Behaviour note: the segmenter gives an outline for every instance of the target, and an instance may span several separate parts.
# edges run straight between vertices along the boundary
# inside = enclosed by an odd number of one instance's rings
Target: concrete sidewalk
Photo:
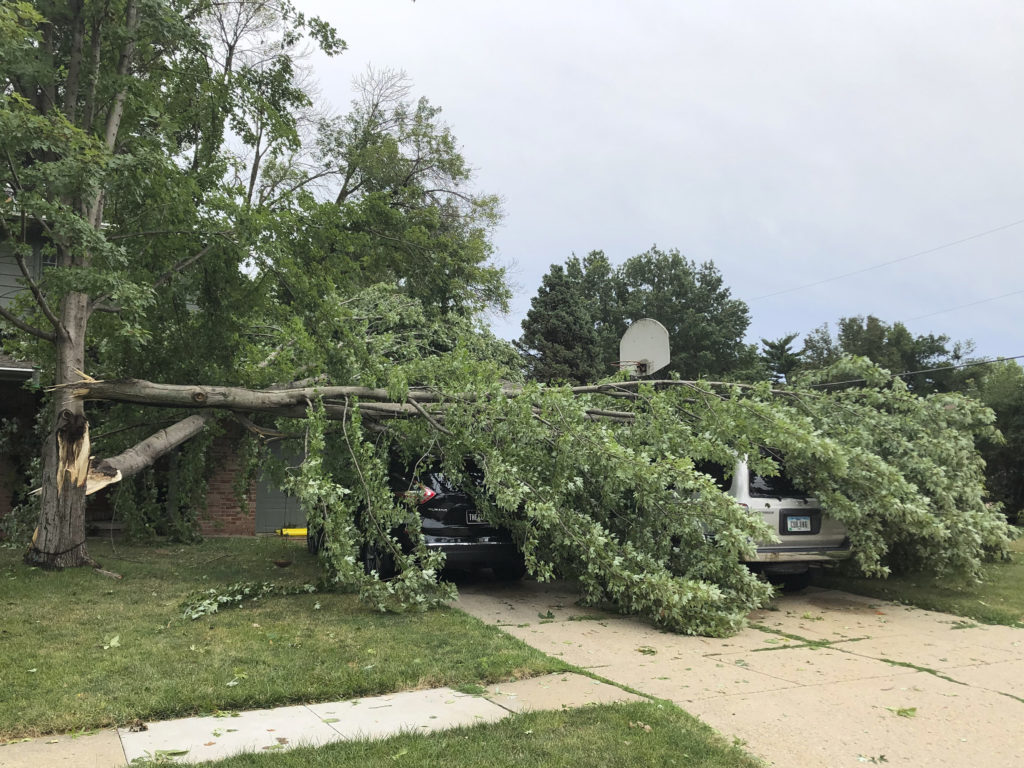
[[[343,740],[380,738],[406,731],[422,733],[484,722],[493,722],[520,711],[582,706],[586,704],[642,700],[638,696],[581,675],[567,673],[490,686],[482,696],[465,694],[446,688],[406,692],[369,698],[233,713],[227,716],[194,717],[146,724],[146,730],[112,729],[85,736],[49,736],[0,747],[0,768],[120,768],[135,759],[162,755],[173,756],[176,763],[187,764],[219,759],[243,752],[279,751],[299,746],[316,746]]]
[[[958,617],[818,588],[778,598],[771,608],[750,615],[751,626],[732,638],[717,639],[669,634],[637,619],[576,606],[577,595],[568,585],[524,582],[520,584],[465,586],[456,605],[547,653],[649,695],[670,700],[728,736],[743,740],[746,749],[777,767],[820,768],[884,763],[896,766],[1019,768],[1024,765],[1024,738],[1018,725],[1024,717],[1024,629],[976,624]]]

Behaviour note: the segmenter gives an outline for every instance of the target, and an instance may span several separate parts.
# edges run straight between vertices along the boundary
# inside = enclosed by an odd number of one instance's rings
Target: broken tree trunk
[[[48,569],[56,569],[93,564],[85,546],[85,493],[90,451],[89,432],[83,402],[66,389],[57,389],[53,397],[54,423],[44,445],[43,456],[43,484],[39,524],[25,558],[26,563]],[[57,355],[57,381],[71,382],[80,377],[78,373],[84,366],[84,340],[88,298],[82,293],[70,292],[62,302],[60,324],[56,329],[54,342]]]

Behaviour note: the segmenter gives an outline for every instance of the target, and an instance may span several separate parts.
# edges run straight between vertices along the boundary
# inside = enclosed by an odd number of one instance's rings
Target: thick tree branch
[[[73,17],[73,31],[68,71],[65,81],[65,90],[63,111],[68,121],[74,123],[76,114],[81,74],[85,28],[83,5],[83,0],[71,0],[70,5]]]
[[[340,420],[350,418],[352,410],[358,408],[364,419],[373,420],[416,417],[425,418],[431,426],[442,433],[451,434],[444,426],[444,402],[453,402],[453,398],[428,390],[417,390],[403,402],[391,401],[386,390],[354,386],[338,386],[256,390],[242,388],[160,384],[139,380],[98,381],[86,380],[53,388],[73,388],[73,396],[84,399],[97,399],[164,407],[228,410],[237,413],[261,413],[292,418],[303,418],[307,415],[308,403],[320,396],[327,419]],[[635,414],[625,411],[591,408],[583,412],[588,420],[634,421]],[[508,387],[501,392],[504,397],[517,397],[524,393],[523,389]],[[438,410],[428,411],[422,402],[434,403]],[[358,404],[352,404],[351,398],[358,398]],[[540,410],[534,408],[534,414],[539,417]],[[675,384],[693,384],[688,382],[671,382]]]
[[[44,331],[25,322],[0,305],[0,317],[21,330],[29,334],[52,343],[56,341],[56,333]]]
[[[74,396],[84,399],[99,399],[174,407],[205,408],[220,408],[239,411],[266,412],[297,406],[305,409],[307,401],[322,397],[329,405],[332,399],[342,400],[348,396],[387,404],[390,399],[386,389],[352,386],[305,387],[286,389],[255,390],[236,387],[161,384],[135,379],[100,381],[86,379],[60,386],[73,388]],[[437,402],[442,398],[436,393],[426,390],[415,390],[415,397],[421,402]],[[409,412],[416,411],[409,405]]]
[[[125,13],[126,17],[126,36],[117,68],[117,75],[120,86],[108,113],[105,131],[105,142],[108,150],[112,152],[115,148],[117,137],[127,95],[126,79],[132,62],[136,44],[135,37],[138,25],[138,8],[136,0],[129,0]]]
[[[20,270],[37,304],[47,319],[55,329],[60,329],[60,321],[52,310],[32,276],[22,255],[19,252],[16,256],[16,260]]]
[[[214,243],[212,242],[196,253],[180,261],[173,266],[166,272],[157,278],[153,285],[156,288],[169,283],[172,277],[177,274],[186,269],[198,261],[210,251],[213,247]],[[224,230],[226,231],[213,233],[216,235],[227,234],[233,230]]]
[[[321,397],[329,413],[334,409],[339,415],[345,412],[344,400],[358,397],[360,408],[370,412],[395,416],[409,414],[422,415],[411,402],[393,403],[386,389],[355,386],[330,386],[256,390],[238,387],[164,384],[135,379],[100,381],[86,379],[60,386],[73,389],[74,396],[83,399],[100,399],[167,407],[210,408],[246,412],[258,412],[304,416],[306,403]],[[753,385],[739,385],[726,382],[706,382],[675,380],[634,381],[572,387],[568,390],[574,394],[636,395],[632,391],[644,385],[660,389],[672,387],[698,388],[703,385],[748,388]],[[446,395],[431,389],[412,388],[409,395],[417,404],[450,402],[455,400],[472,401],[471,397]],[[499,395],[506,397],[517,397],[527,392],[522,387],[504,386]],[[771,390],[773,394],[790,395],[787,390]]]
[[[93,462],[89,468],[86,493],[91,494],[109,485],[134,475],[152,465],[157,459],[173,450],[202,431],[214,416],[212,411],[200,414],[194,414],[174,424],[159,431],[136,445],[113,457]]]

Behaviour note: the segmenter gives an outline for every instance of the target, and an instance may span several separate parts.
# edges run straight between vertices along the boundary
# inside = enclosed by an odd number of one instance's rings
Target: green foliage
[[[654,247],[613,269],[602,252],[593,252],[583,259],[572,256],[564,266],[552,265],[523,322],[523,334],[518,344],[532,378],[542,381],[579,383],[599,380],[613,374],[618,362],[620,337],[630,323],[644,317],[656,318],[670,331],[671,363],[662,373],[687,378],[719,376],[728,372],[745,376],[757,368],[756,355],[742,340],[750,319],[745,302],[732,298],[713,262],[695,264],[675,250],[665,251]]]
[[[988,487],[994,501],[1001,504],[1005,513],[1010,520],[1019,522],[1024,505],[1024,369],[1014,361],[1006,361],[985,366],[980,372],[980,381],[977,386],[979,399],[996,413],[995,427],[999,430],[999,436],[990,435],[980,442],[981,453],[986,463]]]
[[[792,343],[799,334],[792,333],[775,340],[761,338],[762,351],[761,356],[774,382],[786,382],[794,370],[800,365],[802,352],[795,352],[792,348]]]
[[[113,492],[112,504],[115,518],[121,521],[125,536],[131,541],[154,541],[157,534],[157,527],[164,518],[164,509],[159,503],[157,496],[158,492],[153,471],[147,470],[139,475],[117,485]]]
[[[396,502],[387,484],[387,456],[365,438],[357,411],[351,422],[344,424],[340,442],[347,454],[346,471],[351,488],[339,484],[324,469],[324,456],[326,452],[325,427],[322,406],[313,405],[307,418],[307,453],[299,472],[286,486],[301,502],[307,513],[309,528],[316,532],[323,531],[327,544],[322,551],[331,581],[344,587],[359,589],[361,598],[381,611],[424,610],[446,604],[455,597],[454,588],[438,578],[444,559],[443,553],[428,551],[422,541],[416,515]],[[386,579],[378,572],[364,574],[360,561],[360,553],[369,546],[378,548],[397,564],[398,577]],[[405,552],[394,532],[402,525],[415,546],[411,552]]]
[[[522,324],[523,334],[517,345],[523,354],[530,377],[539,381],[581,383],[600,380],[613,373],[618,356],[618,337],[624,327],[616,311],[615,296],[612,267],[603,253],[595,250],[582,259],[572,255],[564,267],[555,264],[542,279],[542,283]]]
[[[826,323],[806,335],[803,348],[797,355],[800,359],[797,371],[815,371],[837,363],[844,356],[865,357],[880,367],[895,373],[914,372],[954,365],[962,360],[972,349],[972,343],[957,342],[951,345],[949,336],[932,334],[913,336],[902,322],[886,323],[871,315],[840,318],[835,338]],[[941,370],[902,377],[912,391],[922,394],[955,389],[963,377],[955,370]]]
[[[668,251],[653,248],[626,261],[617,271],[619,300],[624,319],[632,321],[646,316],[660,321],[670,331],[671,363],[663,373],[675,373],[684,378],[712,377],[748,368],[753,362],[753,351],[742,341],[750,321],[748,307],[743,301],[733,298],[714,263],[709,261],[698,264],[682,255],[675,248]]]
[[[211,4],[204,1],[6,3],[0,18],[0,181],[16,194],[0,197],[0,243],[28,260],[41,298],[26,289],[1,321],[4,345],[20,358],[37,361],[45,384],[57,382],[55,344],[45,338],[52,326],[43,304],[58,314],[64,297],[77,292],[88,296],[88,316],[76,318],[72,336],[82,340],[85,371],[98,378],[137,377],[176,383],[196,382],[264,386],[315,375],[402,388],[390,372],[392,358],[408,359],[467,341],[483,355],[510,355],[478,328],[480,311],[505,305],[509,294],[502,270],[491,264],[490,234],[501,216],[497,198],[474,190],[472,173],[438,107],[412,98],[404,75],[371,72],[360,81],[360,97],[347,115],[324,120],[301,74],[304,38],[332,56],[346,47],[330,24],[298,12],[288,0]],[[123,492],[121,509],[138,532],[168,528],[175,538],[188,539],[203,484],[197,452],[158,472],[156,484],[172,484],[177,473],[191,494],[176,494],[161,513],[141,486]],[[93,433],[140,435],[133,408],[90,408]],[[149,414],[151,424],[181,414]],[[131,446],[108,440],[103,450]],[[38,271],[38,257],[53,265]]]
[[[40,444],[46,418],[37,418],[34,423],[28,418],[0,418],[0,453],[6,456],[13,473],[3,480],[12,484],[8,486],[11,494],[12,509],[5,515],[0,516],[0,546],[22,548],[30,541],[38,521],[39,505],[39,495],[30,492],[38,486],[41,473]],[[16,485],[21,480],[21,486]]]
[[[248,581],[234,583],[222,588],[211,588],[190,593],[182,603],[182,614],[184,618],[194,620],[217,613],[223,607],[237,607],[247,602],[256,601],[267,596],[312,593],[316,591],[316,587],[311,584],[295,585],[279,585],[273,582],[257,582]]]

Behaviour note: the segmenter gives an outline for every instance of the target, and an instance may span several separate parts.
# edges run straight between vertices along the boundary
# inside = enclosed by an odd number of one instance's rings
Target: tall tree
[[[517,345],[523,354],[529,376],[540,381],[581,383],[600,380],[614,373],[618,350],[618,338],[625,326],[615,312],[616,301],[612,267],[603,252],[594,251],[581,259],[574,255],[568,259],[565,266],[553,265],[545,276],[522,324],[523,334]]]
[[[793,350],[792,344],[799,334],[792,333],[774,340],[761,338],[762,351],[761,356],[771,375],[774,382],[788,382],[792,372],[800,365],[804,349],[798,352]]]
[[[742,341],[750,319],[746,303],[732,298],[713,262],[693,263],[674,249],[666,252],[655,247],[612,269],[603,253],[595,251],[582,261],[573,256],[563,268],[554,266],[523,323],[521,347],[530,351],[534,375],[543,379],[547,357],[566,380],[585,381],[594,371],[603,376],[613,372],[618,362],[618,340],[631,322],[647,316],[659,321],[669,330],[671,358],[667,371],[684,377],[715,376],[757,368],[756,352]],[[564,326],[555,312],[567,312],[558,297],[551,296],[554,283],[562,284],[572,306],[576,324]],[[596,334],[579,329],[594,328]]]
[[[750,321],[748,307],[743,301],[733,298],[720,273],[710,260],[699,264],[682,256],[678,250],[663,251],[655,247],[626,261],[616,272],[619,303],[628,322],[648,316],[661,322],[669,330],[671,361],[667,369],[685,378],[717,376],[748,367],[754,358],[753,351],[742,341]]]
[[[52,347],[52,357],[37,349],[36,358],[52,371],[55,383],[71,382],[85,367],[88,320],[94,312],[116,308],[127,335],[138,329],[134,320],[151,295],[125,275],[126,251],[108,238],[109,226],[119,213],[120,193],[127,184],[146,176],[161,185],[174,173],[160,157],[165,135],[148,108],[160,92],[174,88],[171,59],[181,51],[186,59],[195,42],[186,20],[166,6],[125,2],[95,3],[79,0],[69,3],[37,2],[32,15],[21,15],[21,33],[32,45],[16,60],[5,50],[4,86],[0,116],[7,185],[14,191],[11,209],[3,211],[4,239],[12,243],[29,292],[21,306],[0,313],[11,326]],[[52,396],[50,434],[44,445],[43,472],[49,480],[43,487],[40,524],[28,559],[44,566],[74,565],[89,561],[84,542],[84,492],[91,446],[84,407],[63,390]],[[54,269],[41,280],[26,266],[33,240],[41,234]],[[196,229],[195,215],[185,215],[184,228]]]
[[[364,76],[351,114],[327,119],[317,112],[298,58],[302,39],[310,39],[331,56],[345,47],[330,25],[297,12],[288,0],[251,0],[221,5],[199,0],[41,2],[5,5],[0,20],[0,57],[6,89],[0,97],[0,148],[5,184],[13,193],[0,212],[1,238],[20,257],[26,291],[17,304],[0,312],[22,357],[38,361],[53,390],[38,533],[27,559],[44,566],[61,567],[91,562],[84,544],[84,503],[91,444],[83,403],[66,387],[86,371],[103,378],[144,375],[167,381],[267,385],[312,375],[388,385],[389,362],[462,346],[484,356],[508,357],[510,351],[479,328],[479,312],[507,301],[503,271],[490,264],[490,233],[500,214],[496,198],[473,191],[471,172],[437,107],[410,98],[407,78],[387,71]],[[131,405],[101,408],[96,414],[136,426],[103,446],[128,452],[113,463],[124,475],[151,464],[156,456],[203,430],[208,422],[168,412],[168,432],[147,441]],[[39,246],[54,265],[37,277],[27,261]]]

